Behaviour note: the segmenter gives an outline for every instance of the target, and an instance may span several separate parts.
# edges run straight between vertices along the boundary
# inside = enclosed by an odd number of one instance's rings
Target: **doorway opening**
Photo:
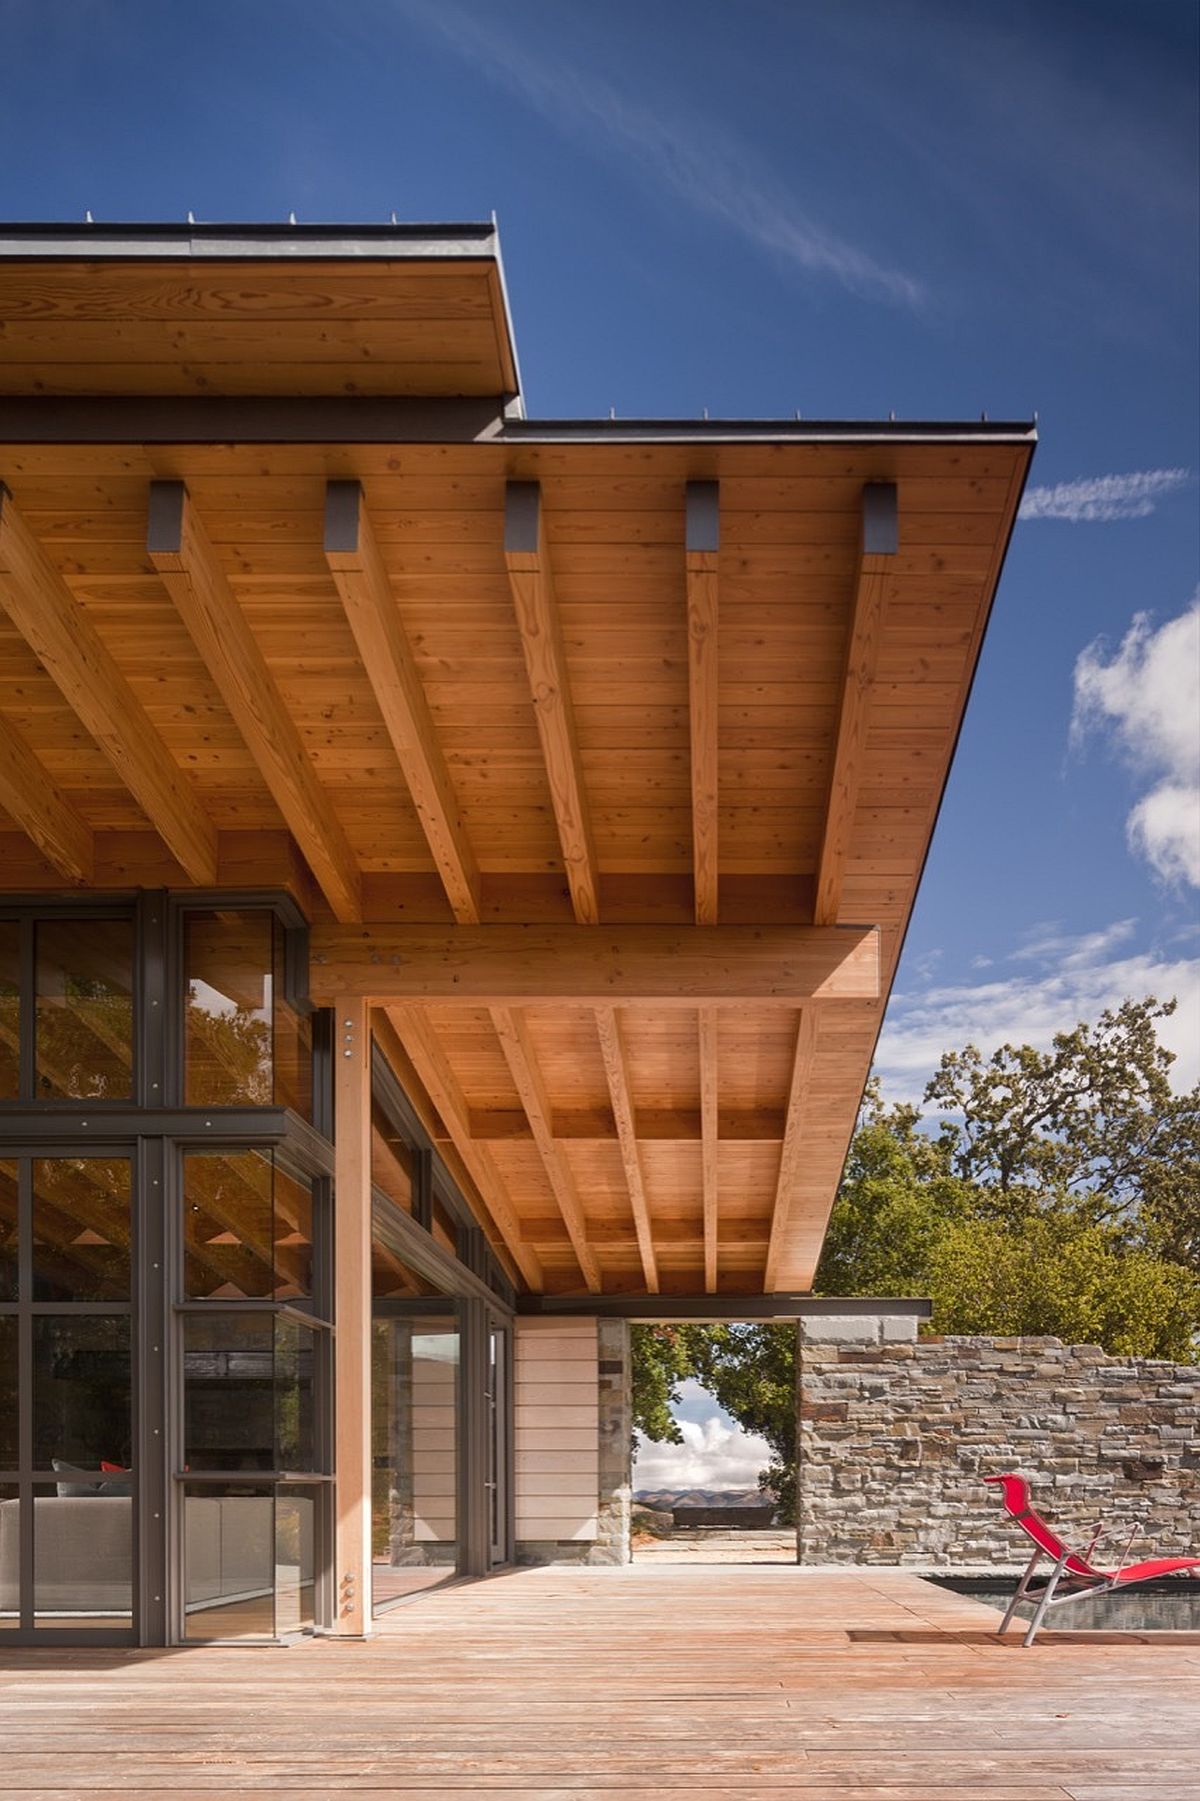
[[[632,1324],[631,1333],[634,1420],[632,1550],[635,1560],[718,1563],[795,1563],[796,1327],[790,1323],[748,1322]]]

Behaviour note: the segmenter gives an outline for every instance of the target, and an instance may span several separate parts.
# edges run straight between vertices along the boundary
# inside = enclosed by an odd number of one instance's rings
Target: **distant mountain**
[[[665,1488],[636,1490],[633,1498],[637,1503],[659,1510],[690,1507],[762,1507],[774,1499],[755,1488],[721,1490],[704,1488],[672,1489]]]

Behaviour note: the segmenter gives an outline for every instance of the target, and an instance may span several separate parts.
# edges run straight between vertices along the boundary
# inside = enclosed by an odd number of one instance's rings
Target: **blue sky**
[[[655,0],[342,0],[338,7],[301,0],[0,0],[0,214],[10,219],[238,219],[365,220],[499,217],[529,408],[535,414],[886,416],[1040,418],[1033,514],[1019,524],[881,1050],[893,1092],[918,1093],[942,1045],[1046,1035],[1132,992],[1180,995],[1171,1038],[1192,1081],[1200,1064],[1197,592],[1197,11],[1192,0],[1004,0]]]

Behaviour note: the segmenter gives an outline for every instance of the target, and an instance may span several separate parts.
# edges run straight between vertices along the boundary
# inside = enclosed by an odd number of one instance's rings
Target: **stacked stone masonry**
[[[1017,1469],[1031,1480],[1034,1503],[1070,1540],[1087,1542],[1101,1519],[1116,1533],[1097,1548],[1097,1559],[1119,1561],[1131,1526],[1137,1528],[1130,1556],[1196,1554],[1200,1541],[1200,1368],[1150,1360],[1114,1358],[1094,1346],[1069,1346],[1054,1338],[916,1337],[915,1320],[885,1317],[806,1319],[798,1336],[799,1448],[798,1552],[801,1563],[905,1564],[929,1568],[973,1565],[999,1569],[1022,1567],[1024,1541],[982,1476]]]

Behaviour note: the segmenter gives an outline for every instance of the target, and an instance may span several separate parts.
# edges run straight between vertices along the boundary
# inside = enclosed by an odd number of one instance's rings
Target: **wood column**
[[[335,1447],[336,1458],[335,1595],[335,1633],[359,1638],[371,1632],[371,1135],[371,1040],[369,1006],[364,999],[340,997],[336,1002],[334,1045],[335,1083]]]

